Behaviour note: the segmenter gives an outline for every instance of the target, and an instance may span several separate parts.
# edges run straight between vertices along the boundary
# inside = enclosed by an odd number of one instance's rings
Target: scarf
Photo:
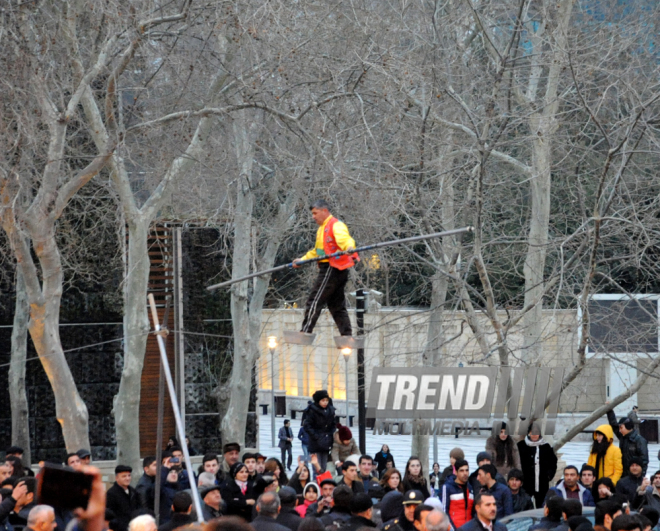
[[[236,484],[240,487],[241,491],[242,494],[245,495],[247,490],[247,482],[240,481],[236,479],[235,480]]]
[[[531,447],[535,447],[534,463],[535,477],[535,492],[540,492],[540,465],[539,460],[540,454],[539,447],[546,443],[541,436],[538,441],[534,442],[529,439],[528,435],[524,440],[527,446]]]

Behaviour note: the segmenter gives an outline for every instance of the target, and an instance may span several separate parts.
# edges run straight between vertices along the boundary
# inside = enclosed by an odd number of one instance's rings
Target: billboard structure
[[[521,435],[525,435],[532,421],[545,419],[544,433],[548,435],[554,434],[565,368],[534,367],[526,368],[496,367],[472,367],[468,368],[444,367],[384,367],[373,370],[366,417],[376,419],[375,431],[387,429],[390,434],[429,433],[440,435],[449,434],[457,428],[466,429],[479,428],[478,420],[500,422],[504,420]],[[391,432],[385,422],[398,424],[397,431]],[[448,419],[452,419],[451,430],[448,434]]]

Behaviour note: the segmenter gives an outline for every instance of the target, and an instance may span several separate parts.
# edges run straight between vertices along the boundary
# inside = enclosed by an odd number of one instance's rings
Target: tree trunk
[[[248,292],[248,281],[233,285],[231,296],[231,310],[234,340],[234,351],[232,371],[229,383],[230,399],[226,414],[221,421],[221,435],[223,444],[234,442],[244,445],[245,433],[251,386],[251,372],[254,362],[253,358],[254,354],[251,346]],[[249,274],[251,259],[252,218],[254,205],[254,198],[251,181],[254,147],[246,113],[242,111],[234,121],[233,128],[240,174],[238,179],[236,208],[234,220],[234,245],[232,261],[232,278],[238,278]]]
[[[31,460],[29,426],[29,413],[25,385],[25,380],[27,349],[27,338],[30,309],[24,279],[21,270],[17,267],[16,276],[16,299],[11,341],[11,355],[8,379],[11,408],[12,430],[12,445],[18,446],[24,449],[22,460],[25,466],[31,466]]]
[[[63,277],[60,254],[55,241],[54,226],[50,226],[50,230],[43,230],[40,235],[31,234],[36,254],[39,259],[43,276],[42,295],[37,297],[30,296],[30,319],[28,328],[34,345],[53,390],[56,402],[56,417],[62,428],[67,452],[73,452],[83,448],[89,449],[88,418],[88,411],[77,390],[75,382],[62,349],[59,333],[59,316],[61,299],[63,288]],[[38,278],[28,279],[27,275],[31,274],[36,275],[36,270],[31,267],[28,271],[23,267],[24,262],[20,261],[19,266],[22,270],[26,284],[38,285]]]
[[[533,160],[534,176],[531,180],[531,209],[527,253],[524,265],[525,291],[524,307],[533,306],[523,318],[523,345],[522,358],[529,363],[534,363],[541,357],[543,350],[542,340],[543,328],[542,312],[543,308],[542,298],[544,291],[544,270],[546,260],[550,211],[551,170],[550,166],[551,154],[551,139],[543,136],[534,139],[533,146]],[[546,127],[539,129],[545,132]]]
[[[124,333],[124,362],[119,390],[113,401],[113,410],[115,421],[117,444],[117,461],[139,470],[141,465],[140,459],[139,416],[142,371],[143,367],[148,333],[150,329],[146,299],[150,266],[148,255],[148,240],[149,222],[141,217],[137,216],[128,223],[128,245],[123,293],[124,313],[123,323]]]

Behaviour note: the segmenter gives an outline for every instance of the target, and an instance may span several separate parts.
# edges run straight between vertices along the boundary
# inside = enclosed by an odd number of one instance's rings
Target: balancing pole
[[[164,373],[170,397],[180,443],[189,475],[192,499],[199,523],[203,523],[204,519],[199,497],[197,485],[194,479],[194,475],[187,444],[185,440],[185,432],[174,385],[167,357],[164,338],[167,334],[167,330],[161,330],[158,317],[155,301],[153,294],[149,293],[148,298],[160,353],[161,363],[161,367]]]
[[[460,234],[474,231],[473,226],[425,235],[382,242],[345,251],[339,251],[329,255],[298,261],[295,266],[300,266],[343,255],[366,251],[384,247],[442,237]],[[262,276],[286,269],[294,268],[294,263],[292,262],[272,268],[220,283],[209,286],[205,289],[211,291],[256,277]]]

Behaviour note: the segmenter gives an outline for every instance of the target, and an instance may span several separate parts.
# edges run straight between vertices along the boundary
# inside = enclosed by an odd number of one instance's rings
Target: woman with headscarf
[[[240,461],[230,467],[229,473],[230,477],[221,487],[221,495],[227,506],[227,511],[226,515],[234,515],[242,517],[249,523],[252,519],[252,509],[255,504],[255,497],[252,486],[248,481],[248,477],[249,473],[246,465]]]
[[[326,470],[329,454],[333,444],[333,435],[336,429],[335,418],[335,409],[327,391],[325,390],[318,390],[312,395],[313,403],[306,408],[305,413],[305,428],[309,436],[309,443],[308,447],[310,454],[316,454],[318,459],[319,465],[322,471]]]
[[[492,435],[486,440],[486,451],[492,455],[494,464],[501,475],[506,478],[510,470],[514,468],[521,469],[520,457],[517,445],[508,433],[507,424],[503,421],[498,429],[494,429]]]
[[[608,424],[599,425],[594,433],[594,440],[588,460],[587,464],[595,468],[595,479],[609,478],[615,486],[622,475],[623,470],[622,461],[622,452],[617,446],[613,444],[614,433],[612,427]]]
[[[551,481],[557,471],[557,458],[551,446],[543,439],[539,424],[534,422],[529,427],[527,436],[517,444],[524,478],[523,487],[526,491],[535,501],[536,508],[542,507]]]

